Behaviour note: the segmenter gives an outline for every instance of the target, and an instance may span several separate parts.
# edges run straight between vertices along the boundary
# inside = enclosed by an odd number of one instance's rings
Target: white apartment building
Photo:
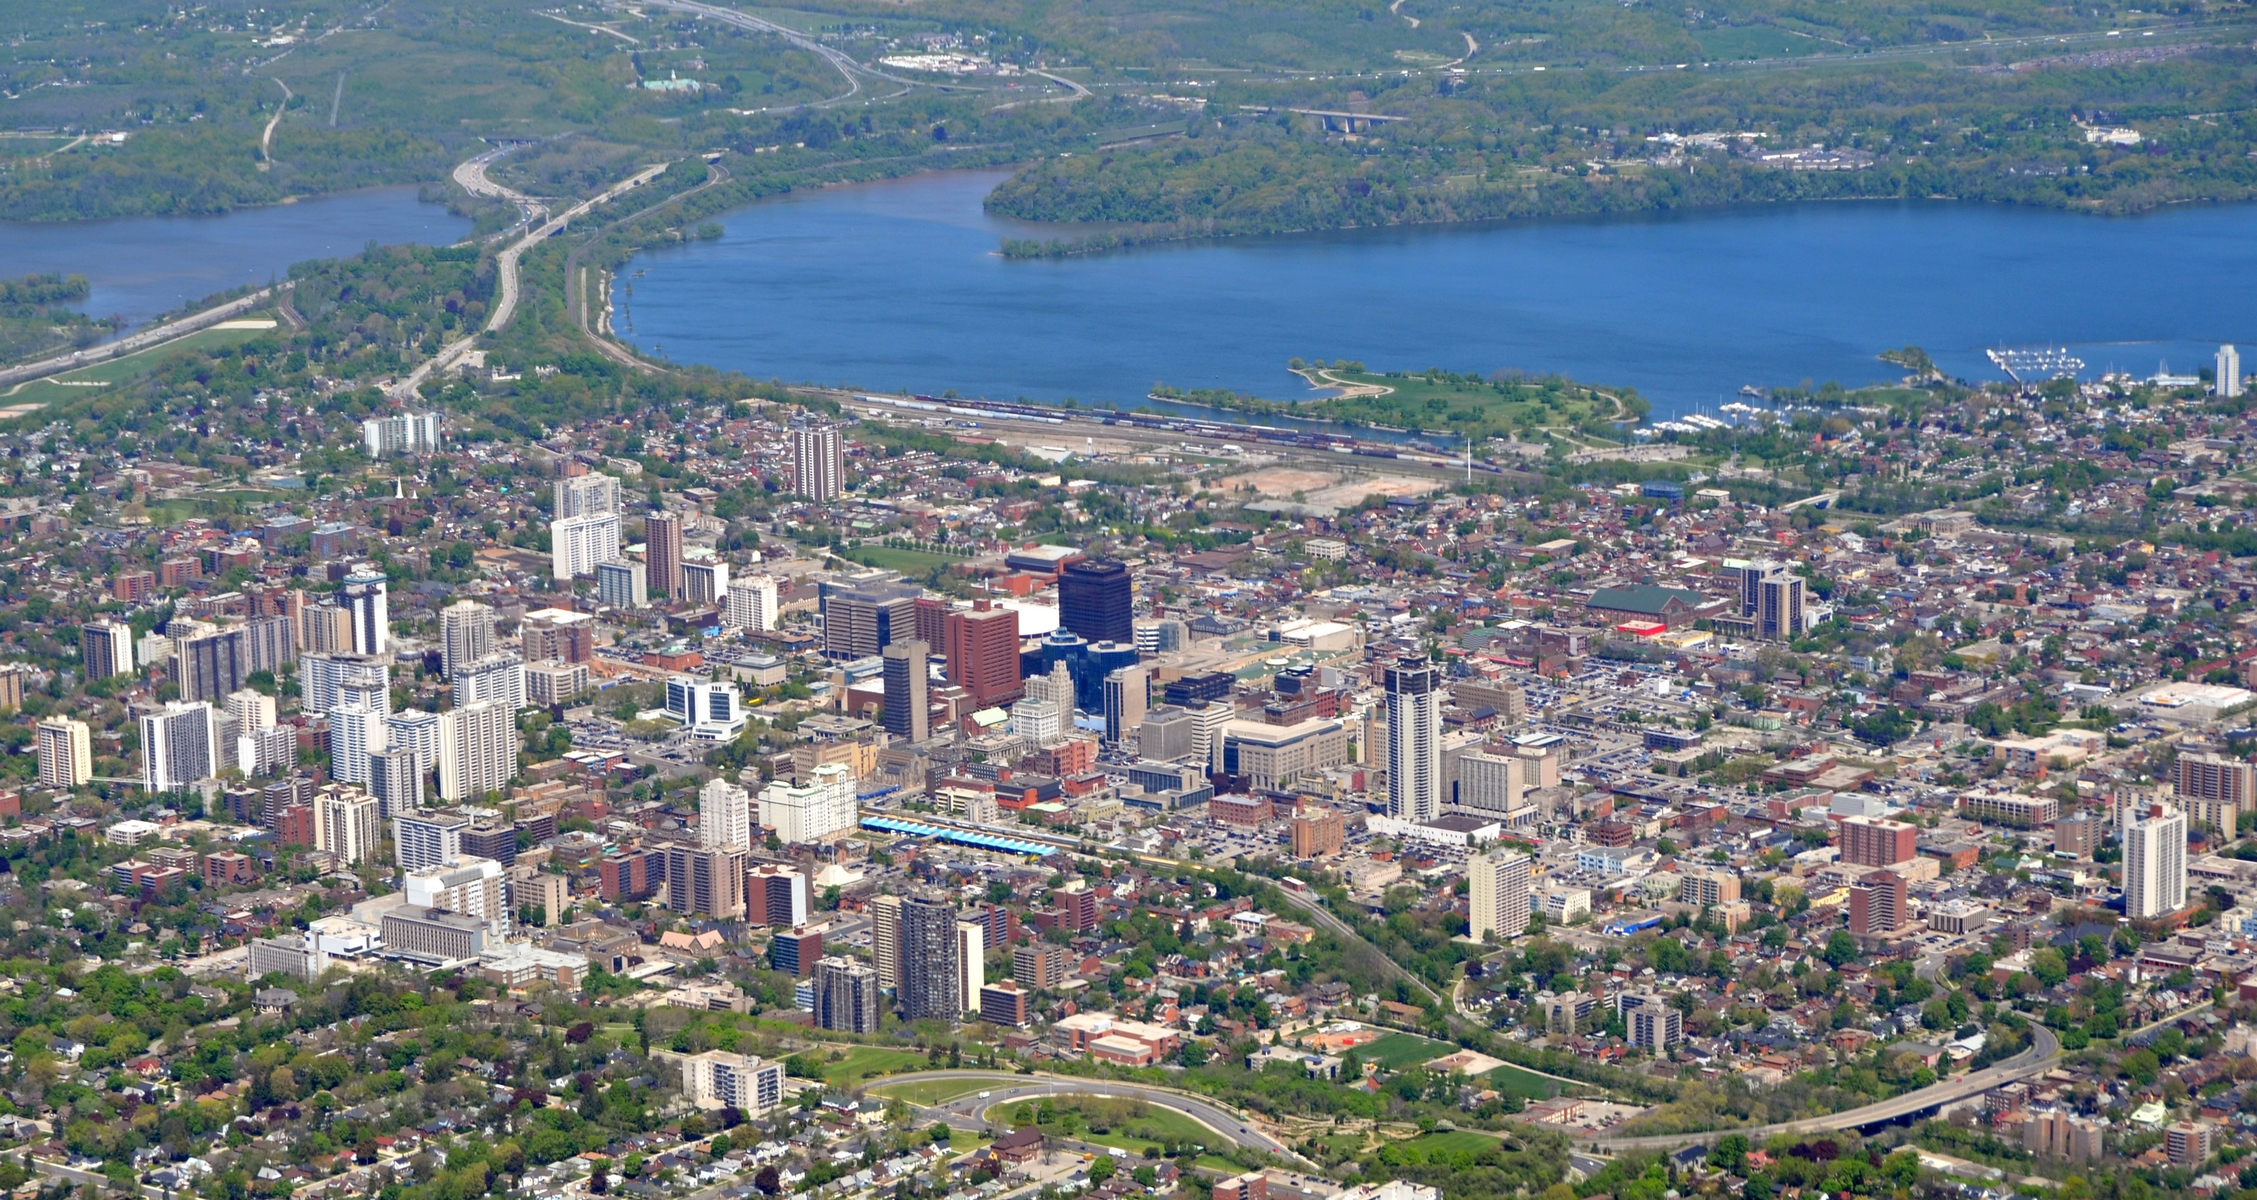
[[[814,767],[809,783],[796,786],[775,780],[759,794],[759,812],[763,824],[775,830],[778,838],[787,845],[832,841],[858,827],[856,779],[845,764],[833,763]]]
[[[621,561],[621,518],[616,512],[596,512],[551,522],[553,577],[560,580],[593,575],[600,563]]]
[[[472,799],[505,789],[516,771],[520,746],[513,709],[500,704],[486,703],[451,710],[439,716],[438,766],[441,798],[451,801]]]

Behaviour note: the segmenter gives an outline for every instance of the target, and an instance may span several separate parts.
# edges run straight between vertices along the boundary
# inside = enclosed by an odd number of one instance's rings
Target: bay
[[[1375,369],[1550,372],[1640,390],[1660,416],[1713,408],[1740,389],[1836,380],[1850,386],[1896,378],[1879,351],[1917,343],[1956,376],[2001,379],[1983,351],[1997,345],[2065,345],[2085,360],[2087,379],[2105,370],[2194,372],[2221,342],[2257,340],[2257,207],[2186,207],[2127,219],[1948,202],[1810,204],[1624,218],[1388,229],[1177,244],[1059,260],[1003,260],[1000,239],[1062,233],[987,216],[979,202],[1003,175],[967,171],[808,192],[761,202],[725,216],[723,237],[641,253],[613,286],[614,324],[621,336],[662,355],[768,378],[886,390],[1135,406],[1156,382],[1295,400],[1312,394],[1283,368],[1290,358],[1360,360]]]
[[[359,190],[282,205],[240,209],[221,215],[123,218],[71,223],[0,222],[0,273],[14,278],[34,273],[85,274],[91,285],[89,298],[77,307],[94,316],[123,316],[130,328],[215,292],[283,277],[294,262],[359,253],[370,240],[382,244],[450,244],[468,235],[472,224],[438,205],[421,202],[414,186]]]

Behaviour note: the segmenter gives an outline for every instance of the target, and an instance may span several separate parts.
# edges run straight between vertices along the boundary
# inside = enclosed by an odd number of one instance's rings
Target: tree
[[[1829,937],[1822,955],[1823,959],[1832,966],[1839,967],[1858,959],[1859,951],[1855,939],[1846,931],[1837,929]]]
[[[1113,1175],[1118,1167],[1111,1154],[1099,1154],[1090,1165],[1088,1172],[1090,1182],[1094,1185],[1101,1185]]]
[[[1708,1162],[1710,1166],[1735,1174],[1741,1171],[1749,1150],[1749,1139],[1743,1135],[1733,1134],[1722,1137],[1709,1154]]]

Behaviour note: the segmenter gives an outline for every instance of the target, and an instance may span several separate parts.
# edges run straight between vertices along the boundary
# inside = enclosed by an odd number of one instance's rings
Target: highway
[[[265,126],[261,139],[257,169],[263,172],[269,170],[272,162],[271,143],[276,128],[288,109],[288,104],[295,97],[288,85],[276,78],[272,80],[283,92],[283,101]]]
[[[2046,1026],[2031,1024],[2033,1045],[2019,1054],[1991,1067],[1853,1110],[1761,1126],[1690,1133],[1592,1138],[1588,1143],[1607,1150],[1670,1148],[1698,1142],[1704,1143],[1734,1132],[1758,1140],[1775,1134],[1858,1128],[1891,1122],[1976,1096],[2002,1085],[2043,1074],[2061,1057],[2059,1038]],[[1289,901],[1344,940],[1362,942],[1354,929],[1322,907],[1321,901],[1280,889]],[[2125,1043],[2212,1007],[2206,1001],[2124,1035]],[[1431,996],[1431,989],[1390,961],[1387,965]],[[946,1078],[949,1072],[924,1077]],[[1454,1016],[1458,997],[1452,996]]]
[[[731,177],[729,171],[716,163],[709,166],[709,176],[705,182],[676,195],[664,197],[641,209],[607,223],[573,249],[564,266],[565,299],[568,315],[581,332],[598,351],[615,362],[639,371],[648,372],[656,369],[608,335],[607,319],[597,319],[592,313],[595,303],[587,270],[583,266],[584,257],[597,243],[602,232],[634,220],[665,205],[684,200],[697,193],[727,182]]]
[[[1893,1121],[1976,1096],[1999,1086],[2045,1073],[2061,1054],[2057,1036],[2041,1025],[2033,1025],[2033,1046],[2003,1063],[1870,1105],[1844,1112],[1748,1128],[1721,1130],[1700,1133],[1591,1139],[1600,1147],[1611,1150],[1664,1148],[1711,1140],[1736,1132],[1757,1141],[1775,1134],[1859,1128]]]
[[[472,196],[504,200],[519,208],[520,217],[513,229],[530,224],[546,214],[546,207],[533,197],[492,180],[486,172],[489,165],[524,143],[508,143],[482,153],[457,165],[452,174],[454,181]]]
[[[2059,1039],[2045,1026],[2032,1024],[2033,1046],[2007,1061],[1959,1078],[1944,1080],[1914,1092],[1849,1111],[1756,1127],[1671,1135],[1654,1135],[1591,1139],[1597,1146],[1611,1150],[1664,1148],[1711,1141],[1726,1134],[1739,1133],[1758,1141],[1773,1134],[1814,1132],[1864,1127],[1904,1119],[1934,1108],[1968,1099],[2001,1085],[2043,1074],[2061,1057]],[[2188,1007],[2123,1036],[2122,1043],[2127,1045],[2146,1034],[2211,1008],[2208,1001]]]
[[[647,182],[664,172],[670,164],[662,163],[649,166],[599,194],[556,215],[529,231],[523,238],[504,249],[497,258],[498,280],[496,300],[482,329],[451,342],[390,389],[395,398],[411,399],[424,380],[460,360],[473,347],[480,332],[500,331],[513,315],[520,293],[520,258],[525,252],[543,240],[567,228],[570,222],[593,208]]]
[[[1137,1099],[1181,1113],[1237,1146],[1299,1160],[1299,1156],[1279,1141],[1251,1125],[1248,1119],[1229,1109],[1191,1093],[1150,1085],[1107,1080],[975,1070],[941,1070],[891,1076],[870,1083],[879,1087],[926,1081],[994,1082],[995,1086],[985,1091],[923,1108],[959,1128],[984,1129],[988,1110],[1047,1096],[1080,1095]]]
[[[145,329],[107,343],[38,361],[0,370],[0,386],[9,386],[81,368],[148,349],[188,335],[222,321],[262,307],[277,296],[278,290],[285,291],[295,286],[290,281],[260,289],[214,307]]]
[[[861,93],[863,77],[904,84],[913,83],[865,67],[847,54],[788,27],[729,8],[693,0],[646,0],[640,7],[666,9],[704,17],[747,30],[774,34],[794,46],[825,59],[847,80],[849,91],[824,103],[836,103],[850,99]]]

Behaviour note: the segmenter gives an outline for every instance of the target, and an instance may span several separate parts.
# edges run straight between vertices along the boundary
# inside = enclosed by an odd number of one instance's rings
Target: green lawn
[[[1533,1073],[1516,1066],[1508,1064],[1489,1073],[1486,1078],[1490,1086],[1503,1093],[1517,1095],[1530,1099],[1550,1099],[1557,1095],[1561,1086],[1558,1082]]]
[[[880,546],[862,546],[841,551],[842,556],[867,565],[898,571],[911,578],[922,578],[937,566],[945,570],[964,563],[965,559],[922,551]]]
[[[1582,385],[1554,378],[1546,382],[1491,382],[1477,375],[1387,373],[1336,370],[1329,377],[1344,383],[1391,388],[1385,395],[1315,400],[1304,406],[1322,415],[1376,425],[1441,432],[1485,438],[1519,432],[1524,440],[1535,439],[1538,426],[1567,427],[1612,417],[1616,406]]]
[[[976,1150],[988,1144],[990,1139],[975,1131],[961,1129],[950,1127],[950,1149],[952,1153],[961,1154]]]
[[[991,1083],[980,1081],[950,1080],[926,1080],[877,1086],[870,1089],[871,1094],[892,1098],[898,1098],[913,1104],[929,1106],[942,1103],[994,1087]]]
[[[1376,1063],[1389,1070],[1400,1070],[1407,1066],[1422,1063],[1452,1052],[1453,1046],[1411,1033],[1395,1032],[1386,1035],[1373,1042],[1353,1048],[1362,1061]]]
[[[1394,1148],[1407,1162],[1427,1162],[1445,1156],[1477,1155],[1494,1148],[1498,1145],[1498,1138],[1493,1135],[1463,1130],[1456,1130],[1422,1135],[1399,1144]]]
[[[843,1088],[855,1086],[870,1078],[921,1068],[928,1064],[927,1056],[909,1051],[866,1046],[850,1049],[837,1061],[824,1061],[823,1066],[825,1079],[831,1086]]]
[[[1134,1102],[1119,1099],[1107,1100],[1091,1096],[1060,1096],[1051,1101],[1059,1115],[1040,1126],[1046,1133],[1140,1153],[1147,1149],[1162,1149],[1168,1144],[1221,1145],[1221,1135],[1180,1112],[1144,1103],[1142,1116],[1125,1115]],[[994,1118],[1009,1121],[1023,1102],[1016,1102],[990,1111]],[[1102,1132],[1092,1127],[1093,1123],[1105,1126]]]
[[[32,381],[0,392],[0,407],[32,403],[52,405],[98,393],[116,384],[136,379],[148,374],[171,353],[181,350],[203,350],[239,344],[273,332],[265,329],[214,329],[205,329],[181,339],[116,359],[65,373],[47,379]],[[253,313],[237,319],[259,319],[261,315]]]

